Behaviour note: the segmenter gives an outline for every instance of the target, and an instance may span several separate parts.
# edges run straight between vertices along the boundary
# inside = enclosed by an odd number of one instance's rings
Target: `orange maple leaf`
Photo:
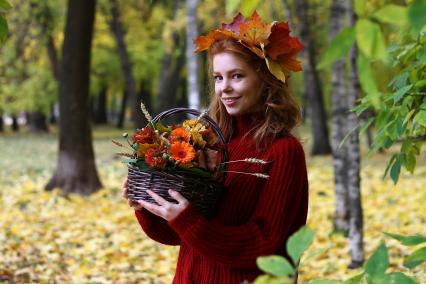
[[[250,18],[245,22],[240,22],[239,27],[239,38],[243,41],[248,45],[253,46],[260,44],[266,45],[268,42],[268,38],[271,33],[271,25],[269,24],[263,23],[259,15],[254,11]]]

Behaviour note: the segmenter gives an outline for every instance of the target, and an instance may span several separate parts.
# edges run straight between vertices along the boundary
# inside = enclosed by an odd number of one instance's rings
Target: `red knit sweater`
[[[256,151],[250,137],[243,139],[244,134],[251,128],[251,120],[246,117],[238,117],[235,133],[227,147],[230,161],[254,157],[274,162],[265,165],[253,164],[242,162],[229,164],[228,170],[235,171],[268,173],[270,176],[268,180],[245,174],[228,173],[225,183],[226,192],[219,206],[217,215],[211,219],[206,219],[199,215],[193,207],[189,206],[174,219],[168,222],[144,210],[136,211],[137,218],[142,228],[150,238],[164,244],[180,245],[180,248],[174,283],[184,284],[189,283],[205,284],[230,283],[240,283],[246,280],[251,282],[261,273],[256,267],[256,257],[274,254],[285,255],[285,244],[288,237],[306,223],[308,203],[308,185],[304,151],[298,140],[290,136],[275,139],[270,147],[261,153]]]

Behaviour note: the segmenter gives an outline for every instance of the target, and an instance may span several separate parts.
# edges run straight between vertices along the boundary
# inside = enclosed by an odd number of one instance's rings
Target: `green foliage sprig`
[[[391,272],[387,273],[389,266],[389,252],[383,239],[380,244],[366,262],[361,273],[344,281],[337,280],[321,279],[312,280],[307,283],[312,284],[337,284],[342,283],[353,284],[366,283],[370,284],[383,283],[414,284],[420,283],[416,279],[401,272]],[[297,270],[297,265],[290,264],[288,260],[282,256],[272,255],[274,256],[260,257],[256,260],[259,268],[267,274],[259,276],[253,284],[281,284],[294,283],[294,276]],[[314,232],[306,226],[305,226],[290,237],[287,243],[287,251],[294,263],[299,264],[301,255],[309,248],[313,240]],[[420,265],[426,261],[426,246],[422,246],[413,252],[404,259],[404,266],[410,270]],[[426,244],[426,236],[415,235],[413,236],[406,236],[384,232],[385,235],[399,241],[402,245],[411,246]]]
[[[414,171],[417,157],[420,153],[423,142],[426,136],[426,19],[426,0],[413,0],[409,6],[403,6],[392,4],[387,4],[371,11],[365,0],[355,0],[355,9],[358,19],[355,26],[343,29],[333,40],[319,63],[318,68],[326,68],[336,61],[347,56],[353,44],[357,45],[360,51],[357,59],[357,65],[360,83],[365,95],[353,110],[358,116],[368,111],[377,114],[359,126],[361,134],[373,124],[378,131],[369,154],[373,154],[382,149],[387,149],[401,141],[401,150],[390,158],[384,177],[389,174],[394,182],[397,182],[403,166],[410,172]],[[377,82],[378,77],[383,77],[383,73],[378,74],[374,66],[382,66],[387,74],[395,74],[386,87],[380,86]],[[390,45],[386,43],[386,30],[390,30],[394,42]],[[396,29],[402,31],[397,34]]]

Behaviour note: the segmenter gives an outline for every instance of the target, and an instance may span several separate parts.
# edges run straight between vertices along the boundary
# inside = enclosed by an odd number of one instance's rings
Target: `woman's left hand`
[[[143,206],[147,210],[156,215],[163,218],[168,221],[172,220],[180,214],[189,205],[189,201],[183,197],[180,193],[169,189],[169,195],[179,203],[176,204],[169,202],[157,194],[147,189],[147,192],[159,205],[145,201],[139,201],[139,204]]]

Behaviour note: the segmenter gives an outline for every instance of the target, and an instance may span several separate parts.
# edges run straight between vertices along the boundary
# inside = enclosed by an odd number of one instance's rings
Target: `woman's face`
[[[259,77],[252,66],[251,66],[242,58],[232,53],[226,52],[222,52],[213,56],[213,73],[215,84],[215,93],[220,99],[224,105],[227,111],[231,115],[238,115],[256,112],[262,110],[263,106],[261,99],[261,92],[263,85]]]

